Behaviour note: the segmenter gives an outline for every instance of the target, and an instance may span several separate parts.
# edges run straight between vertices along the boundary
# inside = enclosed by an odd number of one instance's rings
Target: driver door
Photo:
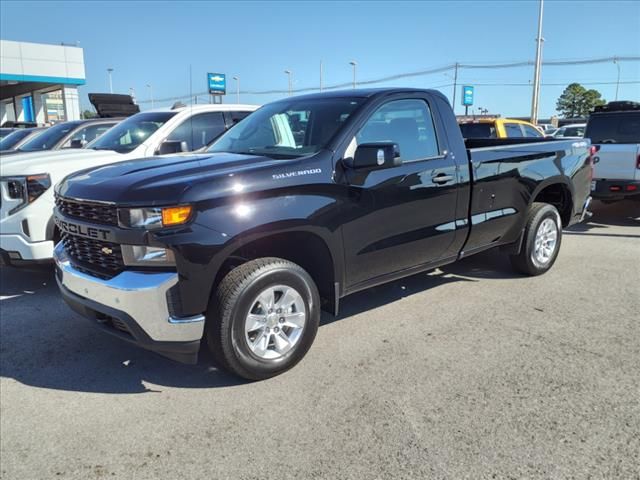
[[[444,257],[455,237],[455,214],[458,184],[455,161],[447,151],[445,138],[439,138],[433,120],[430,106],[426,99],[416,97],[389,101],[379,106],[355,135],[344,157],[353,154],[358,144],[378,142],[393,142],[399,146],[401,164],[390,168],[362,170],[346,168],[345,179],[348,184],[348,198],[347,207],[350,213],[343,229],[348,289],[373,279],[436,261]]]

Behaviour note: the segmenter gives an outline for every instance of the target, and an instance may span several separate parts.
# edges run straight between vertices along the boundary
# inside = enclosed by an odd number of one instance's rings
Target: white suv
[[[590,138],[592,146],[596,151],[593,158],[594,166],[594,176],[592,184],[592,197],[607,202],[612,202],[628,198],[640,199],[640,103],[624,101],[616,101],[597,108],[590,116],[586,128],[585,137]]]
[[[17,266],[26,264],[48,262],[52,259],[54,244],[59,238],[53,220],[54,196],[52,187],[68,175],[77,171],[112,163],[157,155],[198,150],[211,142],[226,130],[259,107],[250,105],[236,105],[208,104],[188,106],[182,105],[138,113],[121,122],[83,149],[18,154],[2,158],[0,165],[0,263]]]

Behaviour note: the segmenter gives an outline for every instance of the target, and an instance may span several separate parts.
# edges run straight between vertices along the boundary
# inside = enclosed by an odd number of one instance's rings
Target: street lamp
[[[617,78],[615,96],[615,101],[619,100],[618,99],[618,95],[620,79],[620,67],[618,57],[614,57],[613,61],[617,68]]]
[[[353,89],[357,88],[356,87],[356,71],[357,63],[356,61],[352,61],[348,63],[353,67]]]
[[[288,95],[291,96],[292,92],[292,81],[291,77],[292,73],[290,70],[285,70],[284,73],[288,75]]]
[[[544,0],[539,0],[539,6],[538,25],[536,41],[536,54],[534,72],[534,81],[532,99],[530,122],[535,125],[538,121],[538,111],[540,87],[541,65],[542,47],[542,43],[544,40],[542,36],[543,12],[543,4]]]
[[[110,93],[113,93],[112,74],[112,73],[114,70],[114,69],[110,67],[106,69],[108,73],[109,83]]]
[[[153,92],[153,88],[151,84],[146,84],[146,87],[149,88],[150,92],[151,109],[152,108],[154,108],[154,101]]]
[[[240,102],[240,80],[238,76],[233,76],[233,79],[236,80],[237,83],[236,88],[237,104],[241,103]]]

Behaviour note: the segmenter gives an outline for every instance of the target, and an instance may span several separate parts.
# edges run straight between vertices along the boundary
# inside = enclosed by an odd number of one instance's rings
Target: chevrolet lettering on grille
[[[64,232],[89,238],[104,240],[109,240],[112,238],[112,234],[110,230],[78,224],[64,220],[56,216],[54,220],[59,229]]]

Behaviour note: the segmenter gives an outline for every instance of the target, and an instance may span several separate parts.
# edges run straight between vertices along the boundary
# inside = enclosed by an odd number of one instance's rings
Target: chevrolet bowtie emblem
[[[104,254],[109,255],[111,255],[113,252],[114,251],[110,248],[108,247],[103,247],[101,250]]]

